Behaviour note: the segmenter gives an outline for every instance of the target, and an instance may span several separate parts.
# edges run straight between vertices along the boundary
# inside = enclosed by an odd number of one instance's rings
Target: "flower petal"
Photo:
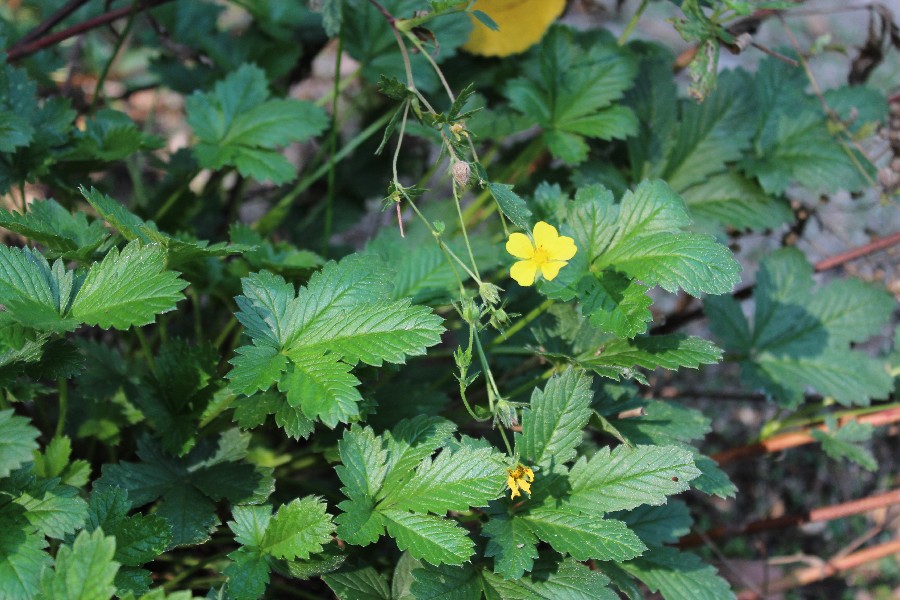
[[[535,262],[531,260],[523,260],[513,264],[510,270],[511,277],[521,286],[531,286],[534,282],[537,270],[537,266]]]
[[[506,251],[517,258],[524,259],[531,259],[534,253],[534,247],[531,242],[531,241],[525,234],[519,233],[512,233],[509,238],[506,244]]]
[[[550,261],[541,265],[541,273],[545,280],[553,280],[558,274],[561,268],[568,263],[565,261]]]
[[[573,238],[566,236],[560,236],[553,245],[548,248],[545,247],[551,260],[560,260],[567,261],[574,257],[577,251]]]
[[[534,225],[533,234],[535,247],[542,247],[546,250],[548,250],[554,246],[559,236],[557,229],[551,225],[542,221],[540,221]]]

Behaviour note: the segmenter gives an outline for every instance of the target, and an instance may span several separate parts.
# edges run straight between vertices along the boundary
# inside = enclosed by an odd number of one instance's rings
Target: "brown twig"
[[[815,272],[820,272],[832,269],[857,259],[891,247],[900,243],[900,231],[875,240],[869,243],[821,260],[814,265]],[[704,316],[703,307],[698,307],[690,311],[674,315],[661,324],[651,328],[651,334],[658,335],[670,333]],[[742,300],[748,298],[752,295],[755,284],[750,284],[735,291],[732,295],[733,299]]]
[[[53,46],[62,41],[125,17],[133,12],[141,12],[171,1],[172,0],[147,0],[143,3],[138,5],[134,9],[130,6],[111,11],[55,33],[37,39],[18,48],[10,48],[6,61],[11,63],[37,52]]]
[[[58,9],[46,19],[13,44],[11,50],[17,49],[38,38],[54,27],[82,6],[88,2],[88,0],[70,0],[68,3]]]
[[[822,424],[798,431],[779,434],[764,440],[747,445],[734,448],[712,455],[711,458],[721,465],[744,459],[781,451],[815,442],[817,440],[809,433],[813,430],[828,430],[826,425]],[[900,423],[900,406],[889,409],[855,417],[849,417],[841,420],[841,425],[854,420],[860,423],[867,424],[877,427],[896,423]]]
[[[799,569],[787,576],[771,583],[766,590],[767,594],[782,592],[813,583],[833,576],[843,571],[855,568],[867,563],[896,554],[900,554],[900,538],[891,541],[840,557],[834,557],[826,561],[820,566]],[[738,600],[762,600],[762,596],[752,590],[743,590],[738,595]]]
[[[835,520],[893,505],[900,504],[900,487],[891,491],[843,503],[816,508],[800,514],[787,515],[782,517],[759,520],[743,525],[718,527],[702,533],[688,535],[681,538],[678,543],[679,548],[692,547],[704,544],[708,540],[756,533],[799,526],[810,523]]]

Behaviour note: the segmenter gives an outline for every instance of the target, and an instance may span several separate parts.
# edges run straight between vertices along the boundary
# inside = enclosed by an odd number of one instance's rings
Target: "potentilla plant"
[[[888,120],[885,94],[862,86],[820,90],[801,49],[769,52],[754,71],[717,69],[719,46],[742,50],[737,24],[792,8],[791,2],[681,2],[677,29],[695,46],[686,98],[673,77],[674,56],[660,44],[628,41],[648,1],[619,35],[582,26],[563,0],[326,0],[314,3],[161,1],[126,4],[21,2],[0,7],[0,193],[0,423],[0,598],[205,598],[480,599],[663,597],[719,600],[735,594],[712,561],[677,545],[692,528],[692,508],[707,496],[732,499],[737,490],[719,464],[696,445],[712,429],[709,415],[662,392],[661,374],[726,362],[739,365],[741,384],[780,408],[763,435],[809,424],[828,456],[878,468],[865,444],[874,428],[850,417],[889,411],[900,357],[852,347],[884,332],[897,303],[883,288],[848,277],[814,287],[814,267],[797,247],[744,256],[730,241],[750,232],[777,240],[785,228],[801,237],[799,199],[845,191],[871,194],[885,177],[871,135]],[[320,59],[334,65],[326,88],[314,84]],[[678,330],[705,312],[711,332]],[[887,185],[880,212],[895,203]],[[752,290],[753,310],[739,304]]]

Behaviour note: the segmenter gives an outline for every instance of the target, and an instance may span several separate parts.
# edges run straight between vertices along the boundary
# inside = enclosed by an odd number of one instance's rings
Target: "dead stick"
[[[781,451],[815,442],[815,438],[808,433],[814,429],[827,430],[827,426],[823,424],[799,431],[775,435],[767,439],[751,444],[734,448],[712,455],[713,460],[722,465],[738,460]],[[877,427],[900,422],[900,407],[854,417],[849,417],[841,420],[842,424],[852,420]]]
[[[855,568],[867,563],[900,553],[900,539],[898,539],[843,556],[830,559],[821,566],[798,569],[786,577],[772,582],[766,590],[767,594],[782,592],[789,590],[831,577],[843,571]],[[751,590],[743,590],[738,595],[738,600],[762,600],[762,596]]]
[[[13,49],[21,47],[39,37],[54,27],[80,7],[88,2],[88,0],[70,0],[67,4],[61,7],[45,20],[17,41],[12,47]]]
[[[143,11],[165,3],[172,0],[148,0],[136,7],[125,7],[108,12],[53,34],[42,37],[18,48],[10,49],[7,56],[7,62],[13,62],[54,45],[62,41],[127,16],[134,11]]]
[[[843,503],[816,508],[801,514],[788,515],[776,518],[755,521],[739,527],[724,526],[715,528],[701,534],[692,534],[679,539],[678,547],[691,547],[702,545],[706,539],[719,539],[725,537],[737,536],[798,526],[810,523],[835,520],[853,515],[870,511],[900,503],[900,487],[891,491]]]

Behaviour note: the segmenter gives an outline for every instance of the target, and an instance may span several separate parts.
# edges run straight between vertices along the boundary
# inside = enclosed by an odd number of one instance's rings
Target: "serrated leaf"
[[[413,557],[437,565],[443,564],[460,565],[469,560],[474,552],[474,543],[468,536],[466,530],[449,520],[437,516],[418,514],[402,510],[386,509],[379,512],[383,515],[387,532],[396,542],[399,550],[408,550]]]
[[[344,486],[341,491],[349,498],[364,498],[373,500],[381,488],[387,473],[388,454],[384,447],[383,439],[375,436],[371,428],[355,426],[345,431],[338,447],[342,464],[334,468]]]
[[[245,64],[216,84],[211,93],[196,92],[186,100],[187,120],[200,140],[195,152],[201,167],[215,169],[234,165],[242,175],[279,184],[289,181],[296,177],[295,168],[281,155],[272,150],[276,147],[307,139],[320,133],[327,126],[327,118],[322,110],[311,103],[297,100],[269,99],[268,82],[264,71],[255,65]]]
[[[812,268],[800,252],[792,249],[775,251],[761,262],[757,276],[756,307],[752,327],[734,300],[725,298],[708,298],[706,302],[713,332],[722,338],[727,349],[738,355],[742,369],[742,378],[750,385],[764,388],[784,405],[796,405],[801,402],[806,387],[810,386],[844,404],[868,403],[869,399],[886,396],[891,388],[891,381],[883,363],[849,347],[849,343],[863,341],[879,330],[892,311],[895,304],[888,294],[871,286],[850,280],[833,283],[818,290],[813,289]]]
[[[241,548],[227,555],[233,562],[224,569],[223,574],[228,577],[227,587],[228,595],[236,600],[256,600],[264,594],[270,579],[270,568],[265,556],[255,549]]]
[[[261,546],[263,539],[272,517],[272,511],[270,506],[254,506],[236,506],[231,510],[234,520],[227,523],[234,534],[235,541],[244,546]]]
[[[485,587],[503,600],[615,600],[619,597],[608,587],[609,579],[599,570],[593,570],[571,559],[565,559],[558,564],[548,561],[540,561],[532,573],[516,580],[504,580],[486,571],[482,572]],[[488,598],[497,597],[489,594]]]
[[[116,544],[114,536],[105,536],[101,528],[90,534],[83,531],[76,537],[72,546],[62,546],[57,554],[54,570],[45,570],[41,578],[43,594],[48,598],[65,598],[73,600],[108,600],[117,589],[113,582],[120,565],[113,559]]]
[[[410,595],[406,598],[426,598],[438,600],[479,600],[482,598],[479,572],[469,564],[458,567],[444,565],[436,566],[421,564],[412,571],[413,580],[410,586]]]
[[[155,514],[163,518],[170,525],[172,534],[170,547],[174,547],[202,543],[208,540],[220,522],[215,511],[215,504],[195,488],[190,486],[172,488],[166,494],[159,505]]]
[[[737,488],[724,471],[719,467],[717,463],[710,458],[701,454],[695,450],[690,445],[685,448],[695,451],[695,464],[701,472],[701,475],[692,481],[692,486],[699,491],[725,499],[734,497],[737,492]]]
[[[855,421],[851,421],[836,429],[836,423],[830,423],[828,431],[813,429],[811,435],[822,444],[822,448],[829,457],[836,460],[845,458],[859,465],[869,471],[875,471],[878,466],[877,460],[870,450],[861,445],[861,442],[865,442],[871,439],[874,428],[871,424],[866,424]]]
[[[111,533],[115,534],[116,544],[115,559],[125,566],[137,567],[153,560],[168,548],[172,539],[172,529],[168,523],[158,515],[152,514],[146,515],[136,514],[122,520]]]
[[[564,508],[538,507],[520,516],[535,535],[561,553],[570,555],[577,560],[586,560],[590,559],[624,561],[640,555],[646,548],[639,538],[620,521],[589,516]]]
[[[84,486],[87,482],[90,472],[90,466],[88,462],[83,460],[75,460],[70,463],[71,449],[70,439],[66,436],[53,437],[42,453],[34,452],[34,472],[39,477],[47,479],[59,477],[62,483],[76,487]]]
[[[301,499],[296,499],[282,506],[269,523],[260,546],[261,550],[277,558],[289,560],[309,558],[310,554],[321,552],[323,545],[331,541],[331,535],[334,530],[330,515],[326,512],[326,504],[320,499],[312,496]]]
[[[667,600],[723,600],[735,597],[727,582],[716,574],[716,570],[703,562],[695,555],[670,548],[655,547],[646,555],[620,565],[625,570],[645,583],[652,592],[658,592]]]
[[[685,503],[670,499],[665,504],[657,506],[643,505],[629,511],[625,511],[611,515],[622,520],[645,544],[655,546],[676,542],[683,536],[689,534],[692,521],[689,509]]]
[[[629,55],[621,53],[609,40],[591,39],[578,40],[572,30],[558,25],[550,29],[524,66],[522,71],[528,75],[508,82],[504,92],[514,109],[527,116],[544,130],[544,139],[552,154],[570,164],[577,164],[586,158],[588,150],[584,137],[606,139],[625,137],[636,130],[637,121],[630,109],[620,106],[610,106],[630,85],[636,73],[636,65]]]
[[[13,501],[26,509],[25,518],[45,536],[56,539],[63,539],[68,534],[74,533],[84,522],[88,512],[86,502],[79,497],[76,489],[66,485],[55,485],[35,498],[30,493],[24,493]]]
[[[707,340],[695,337],[690,337],[680,334],[671,335],[645,336],[628,339],[615,339],[606,343],[589,356],[578,358],[578,363],[584,367],[596,369],[600,372],[605,367],[626,368],[639,367],[652,370],[660,367],[671,370],[676,370],[684,367],[697,369],[701,364],[715,364],[721,360],[723,351]]]
[[[15,321],[27,327],[49,331],[63,331],[73,329],[76,324],[73,320],[64,318],[68,310],[74,283],[73,273],[66,270],[61,260],[57,260],[52,268],[41,254],[28,248],[23,249],[0,246],[0,304],[4,305],[9,316]]]
[[[453,452],[445,448],[432,460],[426,458],[418,467],[414,476],[404,484],[393,488],[386,488],[378,506],[379,510],[389,507],[399,510],[410,510],[421,513],[430,512],[441,515],[449,511],[465,511],[472,507],[485,506],[503,492],[507,475],[505,462],[498,453],[491,448],[472,448],[464,446]]]
[[[562,374],[553,376],[543,390],[534,389],[529,407],[522,412],[522,433],[515,436],[516,451],[526,463],[549,469],[560,466],[576,457],[575,447],[581,442],[583,429],[590,417],[590,403],[593,396],[591,389],[591,378],[582,372],[569,369]]]
[[[443,446],[451,437],[457,428],[454,422],[442,418],[419,415],[413,418],[400,420],[390,431],[385,434],[386,446],[388,453],[387,466],[389,473],[384,482],[384,488],[389,489],[399,485],[405,479],[409,478],[412,471],[424,460],[432,455],[436,449]]]
[[[482,535],[489,539],[485,548],[485,557],[494,557],[494,572],[507,579],[520,579],[525,572],[530,572],[534,562],[538,557],[537,544],[539,540],[522,519],[504,512],[491,515],[491,519],[482,527]]]
[[[773,229],[794,220],[794,215],[789,205],[781,198],[767,194],[756,182],[733,169],[712,176],[705,180],[682,191],[681,194],[693,217],[699,222],[712,221],[718,224],[735,228],[756,230]]]
[[[692,453],[674,446],[641,446],[630,448],[623,445],[610,451],[609,447],[602,448],[588,460],[583,457],[571,468],[569,475],[570,490],[565,504],[585,513],[596,514],[618,510],[632,509],[643,504],[659,505],[665,503],[667,496],[679,493],[688,489],[688,482],[700,475],[700,471],[695,467]]]
[[[72,253],[76,256],[86,256],[96,249],[109,235],[99,221],[88,222],[84,212],[71,213],[53,199],[35,201],[30,203],[26,214],[17,213],[0,209],[0,226],[25,236],[33,242],[38,243],[57,253]]]
[[[369,566],[359,566],[355,567],[344,567],[338,571],[321,576],[324,582],[332,589],[339,598],[349,600],[391,600],[390,588],[385,577]]]
[[[100,263],[93,264],[72,305],[71,316],[83,322],[103,328],[127,329],[133,326],[142,326],[154,322],[156,315],[173,310],[176,303],[184,297],[181,291],[187,286],[187,282],[179,278],[177,273],[165,270],[165,250],[156,244],[144,246],[134,240],[120,252],[114,247]]]
[[[32,459],[32,453],[38,446],[36,442],[39,432],[29,424],[29,419],[14,415],[14,411],[10,409],[0,411],[0,478],[5,478],[14,470]]]
[[[44,536],[30,527],[24,517],[24,509],[17,507],[11,510],[8,504],[0,513],[0,556],[4,557],[0,561],[0,597],[9,598],[29,598],[34,596],[39,588],[42,571],[50,569],[54,560],[44,549],[49,545]]]
[[[525,203],[513,190],[513,186],[504,184],[494,183],[488,183],[488,188],[504,215],[516,226],[525,231],[531,231],[530,222],[531,212]]]
[[[302,413],[310,419],[318,419],[327,426],[333,428],[340,422],[351,422],[359,413],[358,404],[363,400],[357,388],[361,382],[350,373],[352,366],[346,363],[334,360],[333,356],[312,352],[292,356],[292,362],[279,384],[279,389],[286,394],[288,403],[292,406],[302,409]]]
[[[244,345],[235,350],[236,355],[229,362],[233,367],[228,374],[230,386],[235,392],[250,395],[260,391],[267,391],[273,383],[280,379],[288,363],[287,357],[278,353],[277,349],[269,346]]]
[[[649,288],[621,273],[608,270],[601,273],[586,276],[579,282],[576,292],[580,302],[582,313],[587,317],[592,326],[600,331],[612,333],[618,337],[631,338],[646,331],[647,325],[654,318],[649,308],[653,301],[647,294]]]

